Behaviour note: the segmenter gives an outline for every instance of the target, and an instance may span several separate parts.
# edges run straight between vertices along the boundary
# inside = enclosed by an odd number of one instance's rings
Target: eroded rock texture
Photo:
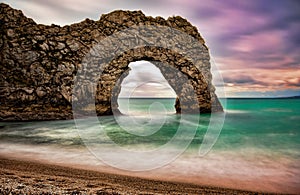
[[[6,4],[0,3],[0,10],[0,101],[0,120],[37,120],[68,119],[72,118],[72,93],[74,89],[77,96],[88,96],[93,89],[88,84],[89,79],[98,77],[95,101],[97,115],[108,115],[118,110],[117,98],[120,91],[120,84],[129,72],[128,64],[133,61],[144,60],[153,61],[176,92],[178,96],[175,107],[177,112],[199,110],[203,113],[222,111],[222,108],[214,92],[215,90],[211,83],[210,60],[208,49],[196,28],[186,20],[178,16],[171,17],[166,20],[160,17],[147,17],[140,11],[115,11],[104,15],[97,21],[87,19],[79,23],[61,27],[56,25],[49,26],[35,23],[32,19],[25,17],[21,11],[13,9]],[[113,43],[101,45],[108,54],[116,54],[113,59],[92,56],[93,68],[85,69],[87,64],[91,63],[86,56],[91,54],[91,49],[111,35],[129,28],[135,28],[141,26],[163,26],[186,34],[193,38],[187,43],[183,44],[180,36],[163,37],[167,34],[159,29],[150,30],[145,32],[138,29],[135,34],[122,36],[126,38],[121,40],[112,48]],[[74,81],[78,72],[83,73],[88,79],[75,89],[74,88]],[[185,54],[178,52],[182,50],[192,53],[195,59],[188,59]],[[184,103],[194,98],[198,105]],[[128,44],[137,41],[140,47],[132,47]],[[197,97],[192,97],[187,93],[193,89]],[[101,68],[101,75],[95,73],[97,67]],[[183,82],[183,77],[187,78],[189,82]],[[73,102],[81,98],[74,96]],[[163,44],[167,47],[157,47]],[[171,50],[176,47],[180,50]],[[117,51],[126,51],[121,53]]]

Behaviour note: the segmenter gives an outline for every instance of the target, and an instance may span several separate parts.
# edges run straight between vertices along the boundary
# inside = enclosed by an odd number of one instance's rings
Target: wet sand
[[[72,194],[267,194],[263,193],[222,188],[197,185],[193,184],[174,182],[146,179],[135,177],[114,174],[68,167],[24,160],[14,159],[0,156],[0,173],[1,177],[0,184],[0,194]]]

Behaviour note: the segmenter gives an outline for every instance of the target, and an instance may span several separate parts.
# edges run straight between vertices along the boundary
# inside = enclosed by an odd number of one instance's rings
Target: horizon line
[[[251,96],[247,97],[248,96],[244,96],[236,97],[238,96],[232,97],[217,97],[220,99],[268,99],[285,98],[300,98],[300,95],[295,95],[297,96],[267,96],[263,97],[261,96],[255,97]],[[117,98],[124,99],[175,99],[178,97],[119,97]]]

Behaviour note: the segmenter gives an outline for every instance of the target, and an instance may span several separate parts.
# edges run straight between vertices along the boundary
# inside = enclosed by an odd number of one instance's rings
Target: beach
[[[192,184],[176,182],[172,182],[156,180],[144,179],[136,177],[101,172],[67,167],[43,163],[33,162],[0,156],[0,172],[1,176],[0,185],[0,194],[51,194],[263,194],[254,192],[215,187],[203,186]]]
[[[210,194],[250,194],[256,192],[265,193],[296,194],[300,193],[299,119],[300,115],[298,108],[300,104],[299,99],[263,99],[259,100],[245,99],[232,99],[227,101],[226,119],[221,132],[216,143],[205,156],[199,156],[199,148],[207,143],[203,141],[210,119],[210,115],[202,115],[199,123],[181,120],[175,115],[167,114],[163,126],[153,123],[140,129],[147,133],[153,128],[161,130],[147,136],[134,136],[121,129],[113,116],[99,117],[100,125],[92,122],[88,118],[80,121],[84,131],[79,131],[73,120],[18,122],[0,122],[1,194],[7,194],[11,189],[15,195],[28,192],[40,194],[43,192],[53,194],[78,194],[77,191],[83,194],[114,194]],[[182,128],[197,127],[197,132],[189,146],[182,154],[164,165],[149,170],[135,171],[139,168],[148,168],[142,166],[156,158],[165,157],[167,152],[156,152],[150,159],[144,158],[143,164],[131,159],[124,151],[150,151],[164,145],[175,135],[180,121]],[[143,99],[133,105],[144,105],[152,101]],[[168,108],[173,103],[166,100],[154,100],[160,101]],[[108,138],[112,139],[123,151],[113,147]],[[147,117],[139,117],[138,119],[141,124],[148,121]],[[141,112],[144,108],[137,107],[135,112]],[[105,157],[110,157],[116,161],[109,161]],[[104,131],[110,137],[103,137]],[[100,153],[95,152],[107,148]],[[168,149],[172,151],[173,147]]]

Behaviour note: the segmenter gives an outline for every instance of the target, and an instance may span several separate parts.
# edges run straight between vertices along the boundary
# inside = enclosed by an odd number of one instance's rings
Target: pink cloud
[[[251,91],[262,92],[284,90],[288,89],[295,90],[300,90],[300,69],[276,69],[272,70],[266,69],[248,69],[246,70],[229,70],[223,71],[223,75],[225,84],[225,89],[226,93],[233,94],[237,92],[247,92]]]
[[[263,31],[255,34],[247,35],[243,35],[239,37],[238,38],[238,39],[233,41],[232,45],[228,46],[231,47],[229,48],[237,52],[246,52],[250,53],[252,52],[257,53],[261,52],[266,53],[278,52],[277,51],[282,49],[282,47],[284,44],[284,39],[283,32],[278,30],[274,31]]]

